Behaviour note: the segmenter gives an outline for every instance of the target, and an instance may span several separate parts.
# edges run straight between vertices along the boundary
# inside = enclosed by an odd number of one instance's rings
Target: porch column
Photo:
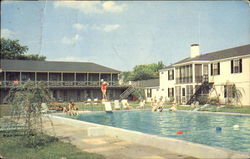
[[[4,71],[4,82],[6,82],[6,71]]]
[[[111,83],[113,83],[112,80],[113,82],[112,76],[112,72],[111,74],[111,78],[109,79],[111,79]]]
[[[100,82],[101,80],[101,73],[99,73],[99,85],[102,83]]]
[[[61,71],[61,82],[63,82],[63,73]]]
[[[47,83],[49,87],[49,80],[50,82],[49,77],[49,72],[47,72]]]
[[[192,75],[193,79],[192,77],[192,83],[195,83],[195,64],[192,64]]]
[[[87,73],[87,85],[89,85],[89,73]]]
[[[37,72],[35,72],[35,82],[37,82]]]
[[[201,68],[201,72],[202,78],[203,80],[203,74],[204,76],[203,71],[204,64],[202,64]]]
[[[61,72],[61,86],[63,86],[63,72]]]
[[[74,85],[76,85],[76,72],[74,72]]]
[[[20,72],[20,73],[19,77],[20,75],[19,80],[21,84],[22,81],[22,72]]]

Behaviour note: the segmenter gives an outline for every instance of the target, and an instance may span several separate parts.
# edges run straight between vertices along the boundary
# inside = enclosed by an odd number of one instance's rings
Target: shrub
[[[213,105],[217,105],[215,104],[219,103],[219,99],[215,97],[214,97],[209,100],[209,104]]]
[[[201,95],[203,96],[199,96],[197,99],[197,100],[199,103],[200,104],[204,104],[208,103],[208,96],[206,95]]]

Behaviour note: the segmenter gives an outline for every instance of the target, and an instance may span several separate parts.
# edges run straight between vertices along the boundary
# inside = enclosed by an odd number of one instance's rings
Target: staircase
[[[129,95],[135,91],[135,87],[132,85],[126,89],[120,96],[120,100],[127,98]]]
[[[195,101],[196,101],[198,96],[202,93],[202,91],[206,90],[209,91],[212,87],[213,83],[210,83],[206,81],[202,83],[191,97],[186,104],[189,105]]]

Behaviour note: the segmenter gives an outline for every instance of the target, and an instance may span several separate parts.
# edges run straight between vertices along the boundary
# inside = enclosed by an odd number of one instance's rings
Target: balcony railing
[[[203,79],[203,76],[195,76],[195,82],[198,83],[202,83]]]
[[[98,81],[43,81],[46,82],[49,87],[86,87],[91,86],[89,87],[97,86],[101,86],[101,83]],[[28,81],[0,81],[0,87],[10,87],[19,85],[23,84]],[[109,86],[123,86],[125,85],[120,85],[118,81],[107,81],[109,84]],[[37,82],[33,81],[31,81],[35,84]]]
[[[192,83],[193,79],[192,77],[182,77],[180,78],[176,78],[176,84],[179,84]],[[209,82],[208,81],[208,75],[205,75],[201,76],[195,76],[195,83]]]
[[[179,84],[188,83],[192,83],[192,76],[188,76],[190,77],[182,77],[176,78],[176,83]]]

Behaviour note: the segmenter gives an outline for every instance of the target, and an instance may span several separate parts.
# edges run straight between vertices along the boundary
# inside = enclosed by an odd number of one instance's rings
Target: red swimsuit
[[[107,84],[108,83],[104,82],[101,84],[101,89],[102,91],[107,89]]]

